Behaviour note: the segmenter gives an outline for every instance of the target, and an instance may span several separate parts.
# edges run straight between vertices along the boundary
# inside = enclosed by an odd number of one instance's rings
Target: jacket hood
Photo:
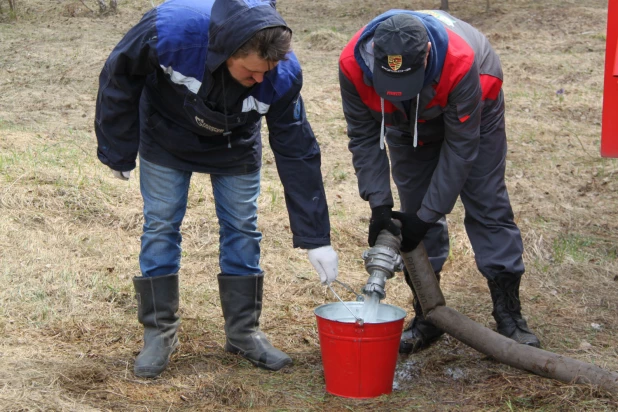
[[[441,72],[448,46],[448,35],[443,25],[435,18],[428,14],[408,10],[392,9],[378,16],[368,23],[364,29],[355,46],[354,53],[355,58],[364,73],[369,79],[373,80],[373,73],[362,58],[360,49],[365,43],[373,38],[377,26],[383,21],[397,14],[409,14],[418,18],[427,30],[428,38],[432,45],[429,55],[428,64],[425,71],[424,86],[430,84],[437,76]]]
[[[258,31],[266,28],[282,26],[289,28],[279,13],[275,9],[276,0],[217,0],[212,7],[209,34],[208,57],[206,64],[208,70],[212,73],[232,55]]]

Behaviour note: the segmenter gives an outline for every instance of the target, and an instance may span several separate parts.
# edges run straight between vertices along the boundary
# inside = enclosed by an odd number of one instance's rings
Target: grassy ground
[[[274,344],[294,357],[294,367],[275,373],[264,372],[223,351],[223,324],[215,276],[218,272],[218,237],[208,176],[194,176],[191,187],[188,212],[183,227],[183,264],[181,282],[182,345],[166,372],[157,380],[135,379],[131,363],[142,345],[131,281],[139,272],[137,261],[142,220],[138,180],[119,182],[96,159],[93,119],[98,74],[112,47],[152,4],[146,0],[119,1],[119,14],[95,15],[85,6],[96,9],[95,1],[18,0],[16,18],[3,3],[0,16],[0,285],[0,409],[5,410],[335,410],[441,410],[544,411],[617,410],[618,400],[592,388],[556,382],[504,366],[447,336],[426,352],[399,359],[393,394],[370,400],[345,399],[326,394],[313,308],[336,298],[321,286],[303,251],[292,249],[282,190],[269,150],[265,151],[259,225],[264,234],[262,263],[266,276],[262,327]],[[618,371],[617,335],[618,325],[617,200],[616,161],[599,157],[599,148],[607,1],[489,1],[451,1],[451,13],[481,28],[499,52],[504,66],[509,146],[507,181],[517,221],[524,236],[527,272],[521,287],[525,314],[547,350]],[[359,290],[367,278],[360,255],[365,248],[368,207],[358,196],[341,110],[337,80],[337,55],[354,31],[388,8],[437,9],[439,1],[365,0],[280,0],[277,7],[295,31],[295,50],[305,70],[304,100],[323,153],[323,171],[331,216],[333,244],[340,254],[340,279]],[[448,305],[489,327],[494,327],[487,285],[475,268],[472,250],[464,233],[459,203],[449,217],[452,251],[444,272],[443,289]],[[411,295],[400,275],[387,283],[387,302],[401,307],[412,317]]]

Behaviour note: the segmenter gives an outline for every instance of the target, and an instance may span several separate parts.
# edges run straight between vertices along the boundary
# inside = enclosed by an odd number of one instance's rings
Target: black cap
[[[374,60],[373,85],[376,91],[382,98],[394,101],[408,100],[414,97],[419,93],[423,86],[428,39],[427,30],[417,17],[407,14],[397,14],[385,20],[378,25],[375,31],[373,41]]]

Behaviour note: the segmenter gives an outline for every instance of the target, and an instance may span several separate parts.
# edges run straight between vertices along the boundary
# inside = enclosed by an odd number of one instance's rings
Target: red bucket
[[[358,325],[349,310],[340,302],[319,306],[315,311],[327,392],[341,397],[363,399],[391,393],[398,354],[399,345],[406,311],[393,305],[382,304],[378,305],[377,322]],[[357,317],[361,317],[363,302],[346,302],[345,304]]]

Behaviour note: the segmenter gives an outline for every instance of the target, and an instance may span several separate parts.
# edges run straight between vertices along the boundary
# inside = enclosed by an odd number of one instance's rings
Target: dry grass
[[[110,49],[151,4],[145,0],[119,1],[119,14],[99,17],[68,0],[22,0],[15,20],[0,13],[0,285],[0,410],[8,410],[328,410],[449,410],[478,411],[544,410],[549,411],[616,410],[618,400],[588,387],[561,384],[498,364],[448,336],[426,352],[399,360],[393,395],[365,401],[338,398],[325,393],[313,308],[335,298],[320,286],[304,252],[292,249],[282,190],[270,151],[266,150],[259,223],[264,234],[262,263],[267,275],[262,327],[276,345],[295,358],[293,368],[270,374],[222,351],[223,325],[217,289],[217,235],[208,176],[193,178],[184,232],[181,290],[182,346],[161,378],[150,382],[132,377],[132,361],[142,342],[130,278],[139,272],[137,260],[142,219],[138,181],[119,182],[96,159],[92,126],[98,73]],[[483,0],[450,2],[452,13],[476,25],[491,39],[504,64],[510,146],[507,181],[517,220],[525,237],[527,272],[522,288],[524,311],[546,349],[617,371],[618,290],[616,161],[598,157],[607,1],[492,1],[489,13]],[[279,0],[278,7],[296,33],[295,49],[303,65],[306,81],[303,93],[309,117],[323,150],[323,170],[331,215],[333,244],[340,253],[340,279],[359,290],[366,278],[360,255],[366,246],[367,205],[359,199],[347,144],[337,81],[337,52],[360,26],[387,8],[435,9],[439,1],[367,0]],[[445,270],[443,288],[448,304],[475,320],[492,327],[491,304],[486,284],[475,268],[472,251],[463,230],[460,204],[450,216],[452,253]],[[408,290],[400,275],[387,283],[387,301],[412,312]]]

